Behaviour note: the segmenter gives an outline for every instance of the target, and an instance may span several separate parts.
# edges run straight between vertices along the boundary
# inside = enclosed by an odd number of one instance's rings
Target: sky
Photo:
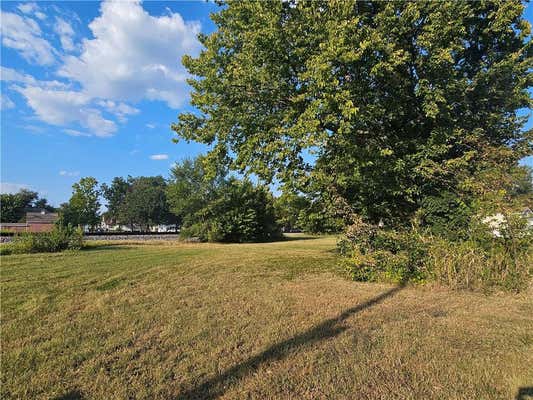
[[[209,34],[216,29],[208,15],[218,8],[212,1],[144,1],[98,2],[94,1],[26,2],[1,1],[1,10],[1,140],[1,192],[15,192],[22,188],[34,190],[56,207],[70,197],[72,184],[84,176],[93,176],[100,182],[110,182],[114,176],[168,175],[172,164],[187,157],[193,157],[208,149],[198,143],[172,142],[174,135],[170,128],[180,112],[191,110],[186,70],[179,62],[184,54],[197,55],[202,48],[197,39],[198,32]],[[533,7],[530,3],[524,17],[533,22]],[[523,162],[533,167],[533,157]]]

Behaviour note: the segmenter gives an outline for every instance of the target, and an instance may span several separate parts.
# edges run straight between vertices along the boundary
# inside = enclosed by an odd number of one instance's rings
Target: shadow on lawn
[[[519,388],[518,392],[515,399],[518,400],[526,400],[533,399],[533,386],[531,387],[523,387]]]
[[[317,235],[315,236],[303,234],[289,235],[284,234],[281,238],[277,240],[273,240],[274,242],[291,241],[313,240],[319,239],[325,236],[319,236]]]
[[[61,396],[57,397],[56,397],[52,400],[83,400],[84,398],[80,391],[74,390],[75,391],[71,391]]]
[[[280,360],[288,356],[291,352],[296,350],[301,347],[329,338],[336,336],[347,329],[339,324],[351,316],[363,310],[371,307],[394,295],[405,287],[403,283],[365,302],[348,309],[337,316],[321,323],[304,332],[282,342],[277,343],[264,351],[228,369],[220,374],[184,392],[178,396],[178,399],[200,399],[205,400],[214,399],[222,395],[231,385],[236,383],[241,379],[257,370],[263,363]]]
[[[131,246],[127,246],[123,244],[112,243],[106,244],[108,243],[105,244],[89,245],[81,249],[84,252],[96,251],[117,250],[134,250],[135,248]]]

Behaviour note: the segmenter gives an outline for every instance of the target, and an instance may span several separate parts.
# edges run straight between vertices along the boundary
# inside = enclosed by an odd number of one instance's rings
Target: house
[[[41,210],[40,212],[26,212],[26,223],[28,226],[28,231],[33,232],[48,232],[53,230],[55,223],[58,218],[58,213],[49,212],[45,210]]]
[[[53,228],[58,218],[58,214],[44,210],[26,212],[26,222],[16,223],[0,223],[0,230],[4,231],[19,232],[50,232]]]

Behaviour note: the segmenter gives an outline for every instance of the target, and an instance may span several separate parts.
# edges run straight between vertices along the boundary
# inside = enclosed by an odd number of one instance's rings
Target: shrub
[[[68,249],[71,250],[80,250],[83,246],[83,233],[80,228],[75,229],[70,226],[65,227],[57,226],[51,232],[37,233],[25,233],[14,237],[13,241],[2,246],[1,249],[1,254],[16,254],[46,252],[57,252]]]
[[[266,187],[253,185],[250,181],[244,180],[229,179],[226,183],[220,186],[210,202],[203,208],[188,217],[181,231],[182,238],[197,238],[203,241],[218,242],[246,242],[269,241],[282,235],[275,217],[272,197]]]
[[[338,242],[339,251],[343,257],[343,265],[353,279],[361,281],[414,282],[432,281],[458,289],[485,290],[493,288],[515,291],[520,291],[528,286],[533,275],[533,236],[524,219],[514,214],[505,219],[505,223],[499,227],[499,236],[495,236],[488,227],[479,222],[470,226],[468,239],[453,240],[445,236],[436,236],[427,231],[421,232],[414,229],[399,231],[379,229],[374,226],[359,221],[349,228],[345,238]]]
[[[416,232],[403,231],[399,232],[383,230],[367,230],[364,234],[340,243],[340,252],[348,256],[344,261],[344,266],[354,280],[371,281],[384,281],[398,283],[408,281],[423,282],[427,277],[424,261],[428,252],[428,244],[424,237]]]

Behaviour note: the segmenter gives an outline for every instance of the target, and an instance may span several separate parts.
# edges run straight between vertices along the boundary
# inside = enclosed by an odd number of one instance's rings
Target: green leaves
[[[195,78],[190,81],[193,88],[192,103],[199,112],[182,114],[172,128],[180,138],[197,141],[213,146],[207,162],[254,174],[267,181],[277,180],[306,191],[312,181],[314,188],[340,196],[358,213],[375,222],[384,219],[393,223],[414,215],[424,198],[445,190],[460,193],[460,182],[485,168],[480,161],[487,148],[514,146],[510,164],[531,152],[531,139],[521,131],[524,121],[516,115],[516,110],[530,106],[531,100],[527,90],[531,83],[531,45],[526,43],[531,27],[522,19],[523,6],[520,1],[472,2],[365,2],[357,1],[329,2],[254,2],[228,1],[213,18],[219,30],[201,38],[205,48],[198,58],[185,57],[184,63]],[[311,150],[316,152],[316,161],[303,156]]]
[[[280,232],[275,219],[273,201],[270,191],[264,186],[255,186],[248,180],[241,181],[235,178],[228,178],[225,170],[218,169],[214,175],[208,173],[205,167],[205,158],[201,157],[192,160],[185,160],[175,165],[172,170],[172,176],[167,189],[168,200],[172,210],[182,221],[182,236],[195,237],[205,241],[242,242],[265,241],[279,236]]]

